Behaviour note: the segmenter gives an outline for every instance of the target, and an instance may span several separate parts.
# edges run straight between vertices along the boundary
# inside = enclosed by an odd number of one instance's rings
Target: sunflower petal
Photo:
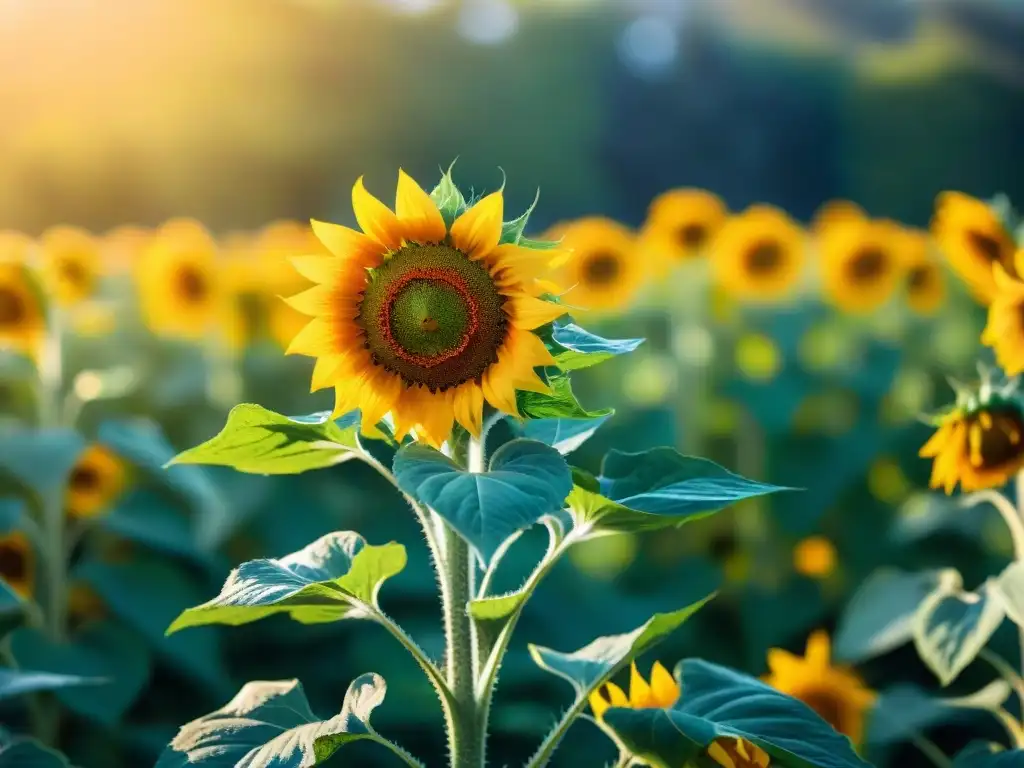
[[[656,661],[652,667],[650,683],[653,697],[657,706],[663,708],[667,708],[673,706],[679,698],[680,688],[670,673],[660,662]]]
[[[342,354],[336,354],[317,358],[313,370],[311,380],[311,393],[334,385],[339,372],[343,370],[349,358]]]
[[[458,217],[451,227],[451,235],[454,246],[473,259],[479,259],[488,255],[498,244],[501,234],[503,210],[503,199],[501,191],[487,195]]]
[[[327,255],[304,255],[290,257],[290,261],[296,272],[306,279],[318,284],[330,284],[339,270],[343,262],[339,257]]]
[[[545,366],[556,366],[557,362],[540,338],[534,333],[516,328],[512,328],[509,333],[509,342],[513,350],[512,356],[523,368],[531,368]]]
[[[383,419],[386,414],[394,408],[401,395],[401,381],[395,376],[385,371],[375,372],[363,384],[360,395],[359,404],[362,413],[361,420],[361,430],[365,435],[369,429],[375,429],[377,424]]]
[[[397,216],[388,207],[366,190],[361,176],[353,187],[352,198],[354,214],[360,227],[366,235],[390,250],[398,249],[401,245],[401,228]]]
[[[347,227],[323,221],[311,220],[310,222],[313,233],[334,257],[345,260],[362,253],[369,248],[372,244],[368,237],[362,233]]]
[[[830,640],[828,634],[823,630],[817,630],[810,635],[807,641],[805,656],[807,662],[812,665],[818,668],[828,668],[830,664]]]
[[[471,380],[457,388],[454,394],[454,415],[460,424],[475,437],[479,437],[482,429],[482,416],[484,396],[481,387]]]
[[[651,687],[639,672],[636,666],[635,661],[631,665],[629,692],[630,705],[634,708],[648,708],[654,705],[653,695]]]
[[[323,285],[317,285],[291,297],[280,297],[283,301],[296,310],[302,313],[313,317],[326,315],[330,314],[331,308],[332,289]]]
[[[618,707],[627,707],[629,704],[629,700],[625,693],[620,687],[613,683],[606,683],[606,689],[609,695],[609,699],[611,706]]]
[[[564,314],[566,310],[561,305],[535,298],[523,293],[517,293],[506,298],[504,308],[514,327],[526,330],[531,330],[547,324]]]
[[[507,368],[515,362],[504,365],[499,361],[486,370],[482,378],[482,388],[484,396],[494,407],[506,413],[514,415],[519,415],[516,399],[514,382]]]
[[[328,322],[322,318],[314,318],[296,335],[289,345],[285,355],[299,354],[316,357],[336,352],[334,335]]]
[[[420,243],[435,243],[444,240],[447,233],[444,221],[436,205],[427,193],[420,187],[418,183],[402,170],[400,170],[396,196],[396,212],[406,239]]]
[[[609,709],[611,705],[606,699],[601,696],[599,689],[592,692],[589,697],[589,702],[595,718],[601,718],[605,711]]]

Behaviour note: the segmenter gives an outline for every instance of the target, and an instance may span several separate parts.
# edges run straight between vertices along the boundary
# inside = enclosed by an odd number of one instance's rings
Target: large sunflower
[[[987,303],[991,301],[996,288],[993,276],[993,266],[998,263],[1013,276],[1017,275],[1014,260],[1014,241],[996,212],[985,202],[958,192],[944,192],[937,198],[936,209],[931,228],[938,245],[954,269],[968,285],[980,301]]]
[[[712,193],[701,189],[680,188],[667,191],[654,199],[651,204],[640,237],[644,245],[664,257],[669,264],[700,256],[728,216],[728,211],[721,199]]]
[[[76,462],[70,474],[65,495],[65,509],[69,516],[79,518],[90,518],[107,511],[124,490],[127,480],[126,466],[121,458],[107,448],[99,444],[93,444],[86,448]]]
[[[10,349],[31,357],[37,354],[46,329],[45,311],[39,287],[25,264],[19,261],[5,260],[0,255],[0,349]]]
[[[585,217],[559,227],[562,246],[572,254],[562,271],[559,281],[567,290],[563,295],[564,302],[574,308],[605,312],[621,310],[628,306],[643,283],[646,276],[643,260],[638,258],[635,235],[626,227],[610,219],[599,217]]]
[[[805,261],[804,234],[800,226],[784,212],[772,206],[755,205],[728,220],[719,231],[711,245],[712,261],[716,282],[729,293],[742,298],[758,300],[778,300],[791,293],[800,279]]]
[[[501,191],[486,195],[448,225],[432,198],[407,174],[400,171],[394,212],[370,194],[359,179],[353,188],[353,208],[362,232],[332,224],[313,222],[313,230],[331,254],[295,258],[296,268],[317,285],[288,300],[293,307],[314,318],[293,339],[287,353],[317,357],[311,388],[335,387],[337,414],[360,408],[364,430],[370,430],[390,411],[398,438],[415,431],[416,437],[436,446],[448,439],[455,419],[474,435],[480,435],[484,400],[505,413],[517,414],[516,390],[549,391],[533,368],[556,363],[541,339],[531,331],[565,313],[560,305],[541,299],[536,279],[547,272],[554,252],[528,249],[514,244],[501,244],[503,204]]]
[[[930,240],[927,233],[907,228],[904,232],[905,275],[905,291],[908,305],[917,313],[923,315],[932,315],[941,307],[946,297],[945,276],[941,265],[931,252]]]
[[[17,594],[25,598],[30,598],[33,593],[35,581],[34,575],[35,561],[34,554],[30,542],[23,532],[17,531],[0,536],[0,576],[13,590]]]
[[[40,241],[43,275],[46,286],[58,304],[66,306],[75,304],[90,297],[96,292],[101,272],[99,247],[94,237],[82,229],[66,226],[56,226],[45,231]]]
[[[203,226],[195,221],[180,219],[167,222],[154,235],[140,256],[136,271],[140,306],[143,318],[150,330],[159,335],[197,340],[214,330],[217,323],[224,319],[224,293],[217,277],[217,245]]]
[[[852,669],[831,666],[830,641],[827,632],[815,631],[808,639],[804,657],[799,657],[781,649],[769,649],[767,659],[770,672],[764,681],[783,693],[802,701],[837,731],[845,735],[858,747],[863,741],[866,713],[877,697]]]
[[[823,229],[819,240],[824,290],[831,302],[841,309],[852,312],[868,312],[884,304],[894,293],[904,274],[904,262],[901,257],[902,233],[899,227],[892,222],[845,218]]]

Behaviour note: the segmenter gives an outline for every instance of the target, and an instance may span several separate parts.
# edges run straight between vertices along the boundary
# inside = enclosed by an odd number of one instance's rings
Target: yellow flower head
[[[745,739],[734,737],[719,737],[709,747],[707,753],[709,757],[724,768],[768,768],[771,764],[770,756],[761,748]]]
[[[866,214],[857,204],[846,200],[833,200],[823,204],[816,212],[812,220],[810,227],[812,233],[818,235],[838,225],[859,221],[867,218]]]
[[[33,595],[35,581],[34,576],[35,561],[34,552],[28,539],[21,531],[16,531],[0,536],[0,577],[20,596],[27,599]]]
[[[930,242],[927,233],[912,229],[906,229],[903,233],[903,250],[906,273],[905,284],[907,303],[918,314],[927,316],[935,314],[945,301],[946,295],[945,276],[941,265],[931,252]]]
[[[557,282],[567,289],[563,295],[564,302],[572,307],[599,312],[613,312],[623,310],[631,303],[646,277],[644,264],[636,249],[636,238],[629,229],[610,219],[598,217],[586,217],[564,225],[561,230],[562,247],[571,254]]]
[[[764,681],[778,690],[801,701],[813,710],[837,731],[847,736],[855,746],[862,744],[866,713],[877,697],[850,668],[832,666],[830,656],[830,641],[827,633],[819,630],[811,634],[808,640],[804,657],[799,657],[781,649],[769,649],[767,659],[770,672]]]
[[[956,406],[938,418],[936,432],[920,450],[919,456],[934,459],[930,483],[932,488],[942,488],[950,495],[958,483],[964,492],[1002,486],[1024,466],[1024,413],[1021,405],[1012,394],[1012,386],[994,391],[986,381],[977,395],[965,392],[959,393]]]
[[[1017,275],[1013,257],[1015,248],[1013,239],[995,211],[985,202],[958,192],[944,192],[937,197],[936,208],[931,227],[934,238],[951,265],[981,302],[988,304],[997,290],[993,274],[993,265],[1000,264],[1012,277]]]
[[[727,217],[728,212],[723,202],[713,193],[699,189],[682,188],[668,191],[655,198],[650,206],[647,219],[641,231],[641,239],[671,264],[701,255]]]
[[[680,686],[664,666],[658,661],[652,667],[649,684],[640,674],[634,662],[631,666],[631,671],[628,697],[622,689],[613,683],[608,682],[590,694],[589,701],[595,717],[600,719],[607,710],[612,707],[637,709],[670,708],[678,701],[680,694]]]
[[[224,316],[224,293],[217,277],[217,248],[213,239],[200,223],[190,220],[180,219],[167,222],[157,231],[142,253],[136,270],[140,307],[144,321],[153,333],[164,336],[197,340],[212,332]]]
[[[255,238],[250,233],[234,232],[224,236],[218,243],[219,260],[217,266],[217,280],[221,283],[226,299],[226,317],[223,328],[225,340],[229,348],[236,350],[243,349],[262,335],[270,302],[267,297],[264,284],[266,280],[264,272],[256,258]]]
[[[94,237],[82,229],[65,226],[58,226],[48,229],[43,235],[40,242],[44,282],[58,304],[68,306],[78,303],[94,295],[97,289],[101,273],[99,246]]]
[[[1002,267],[997,265],[994,269],[994,279],[995,289],[989,305],[987,323],[981,337],[981,342],[993,348],[997,362],[1007,375],[1014,376],[1024,372],[1024,282],[1009,275]]]
[[[69,477],[65,497],[65,507],[68,514],[76,518],[90,518],[108,510],[112,504],[122,493],[127,483],[127,471],[123,460],[104,446],[97,444],[93,444],[86,448],[76,462]]]
[[[837,555],[834,545],[827,538],[820,536],[811,536],[800,541],[793,550],[793,564],[795,572],[810,578],[821,579],[830,576],[835,570],[837,559]]]
[[[325,255],[329,253],[313,232],[308,223],[289,221],[279,221],[268,225],[257,237],[254,247],[259,268],[264,276],[264,288],[268,302],[268,331],[272,339],[283,348],[287,348],[288,344],[307,323],[309,319],[280,298],[299,292],[310,285],[309,281],[297,272],[290,259],[297,254]]]
[[[437,447],[449,437],[455,420],[476,436],[481,432],[484,400],[504,413],[517,414],[516,390],[549,391],[533,369],[556,363],[535,330],[565,313],[564,307],[541,298],[537,278],[546,275],[557,253],[500,243],[504,202],[501,191],[483,197],[448,226],[431,197],[408,175],[400,171],[394,212],[370,194],[359,179],[353,190],[353,208],[362,231],[315,221],[312,228],[331,254],[294,258],[295,268],[317,285],[288,300],[292,307],[314,318],[294,338],[286,352],[317,357],[311,388],[335,387],[337,414],[361,408],[363,430],[370,430],[390,412],[399,439],[415,430],[416,437]]]
[[[905,273],[905,266],[901,256],[901,230],[892,222],[863,219],[841,219],[822,230],[819,240],[824,290],[830,301],[842,310],[853,312],[868,312],[884,304],[894,293]]]
[[[4,260],[0,253],[0,349],[12,350],[34,357],[38,351],[46,329],[45,310],[39,288],[25,264],[19,261]]]
[[[716,282],[728,292],[742,298],[765,301],[779,300],[792,293],[801,276],[805,262],[804,235],[802,229],[784,212],[771,206],[755,205],[728,220],[719,231],[711,245],[712,263]]]

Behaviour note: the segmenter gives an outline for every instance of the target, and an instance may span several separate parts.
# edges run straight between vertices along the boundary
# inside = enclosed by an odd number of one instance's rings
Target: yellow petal
[[[511,356],[519,369],[547,366],[556,366],[557,362],[540,338],[534,333],[516,328],[511,328],[508,335],[508,343],[512,351]]]
[[[479,437],[482,429],[483,392],[480,386],[471,381],[459,386],[454,393],[454,415],[460,424],[475,437]]]
[[[399,378],[385,371],[377,369],[364,383],[360,395],[359,407],[361,411],[361,430],[365,434],[379,423],[389,411],[393,409],[398,401],[401,394],[401,382]]]
[[[616,707],[629,707],[629,701],[624,691],[614,683],[608,682],[606,686],[611,706]]]
[[[724,768],[737,768],[736,764],[719,743],[715,740],[708,749],[708,756]]]
[[[589,695],[589,702],[594,715],[597,719],[601,717],[605,711],[610,708],[609,702],[602,697],[599,690],[596,690]]]
[[[447,234],[444,221],[436,205],[427,193],[407,174],[400,169],[396,197],[396,212],[406,239],[419,243],[434,243],[441,242]]]
[[[286,350],[286,355],[299,354],[316,357],[322,356],[336,352],[334,336],[328,322],[322,318],[314,318],[296,335]]]
[[[482,379],[482,388],[484,397],[496,408],[506,413],[514,415],[519,415],[516,401],[514,381],[507,373],[507,365],[503,366],[500,362],[491,366],[484,373]]]
[[[549,323],[566,313],[566,309],[561,305],[535,298],[523,293],[519,293],[506,298],[504,308],[514,327],[526,330],[532,330]]]
[[[680,692],[680,688],[670,673],[661,663],[656,661],[652,667],[651,676],[651,689],[656,705],[662,708],[669,708],[677,702]]]
[[[328,286],[317,285],[294,296],[288,297],[281,297],[289,306],[306,315],[316,317],[330,314],[332,307],[331,299],[333,291]]]
[[[551,394],[552,391],[549,385],[542,380],[532,369],[526,377],[521,376],[514,378],[514,385],[517,390],[534,392],[542,394]]]
[[[800,674],[803,666],[803,661],[798,657],[784,649],[772,648],[767,651],[767,663],[772,677],[777,679],[779,685],[784,686],[789,679]]]
[[[290,261],[295,269],[300,275],[317,284],[331,284],[344,261],[336,256],[324,255],[303,255],[290,257]]]
[[[639,672],[634,661],[633,661],[631,668],[629,690],[630,705],[634,708],[649,708],[654,706],[653,697],[651,688]]]
[[[378,199],[368,192],[364,185],[362,176],[356,182],[353,188],[352,197],[354,214],[360,227],[366,235],[390,250],[395,250],[401,247],[401,229],[397,216]]]
[[[337,258],[345,260],[363,253],[370,245],[368,238],[362,233],[347,227],[317,220],[311,220],[310,224],[313,232],[325,247]]]
[[[479,259],[484,257],[497,246],[501,235],[503,208],[502,192],[498,191],[487,195],[466,211],[452,224],[451,235],[454,246],[473,259]]]
[[[823,630],[817,630],[812,633],[808,639],[805,653],[805,657],[808,663],[818,668],[828,668],[830,665],[830,642],[828,634]]]
[[[317,358],[312,374],[310,391],[314,392],[334,385],[340,371],[344,369],[348,360],[344,354],[336,354]]]

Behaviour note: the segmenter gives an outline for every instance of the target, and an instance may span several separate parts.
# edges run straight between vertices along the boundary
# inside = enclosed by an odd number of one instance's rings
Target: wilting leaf
[[[75,686],[87,686],[109,684],[109,680],[102,678],[34,671],[22,669],[12,669],[0,667],[0,700],[38,691],[50,691]]]
[[[526,438],[539,441],[556,449],[559,453],[566,455],[574,451],[593,435],[600,426],[610,417],[611,413],[593,418],[563,418],[531,419],[526,421],[523,428],[523,433]]]
[[[551,332],[551,339],[555,348],[553,354],[560,368],[565,371],[576,370],[591,367],[616,356],[632,352],[643,343],[644,339],[606,339],[592,333],[572,323],[554,323]]]

